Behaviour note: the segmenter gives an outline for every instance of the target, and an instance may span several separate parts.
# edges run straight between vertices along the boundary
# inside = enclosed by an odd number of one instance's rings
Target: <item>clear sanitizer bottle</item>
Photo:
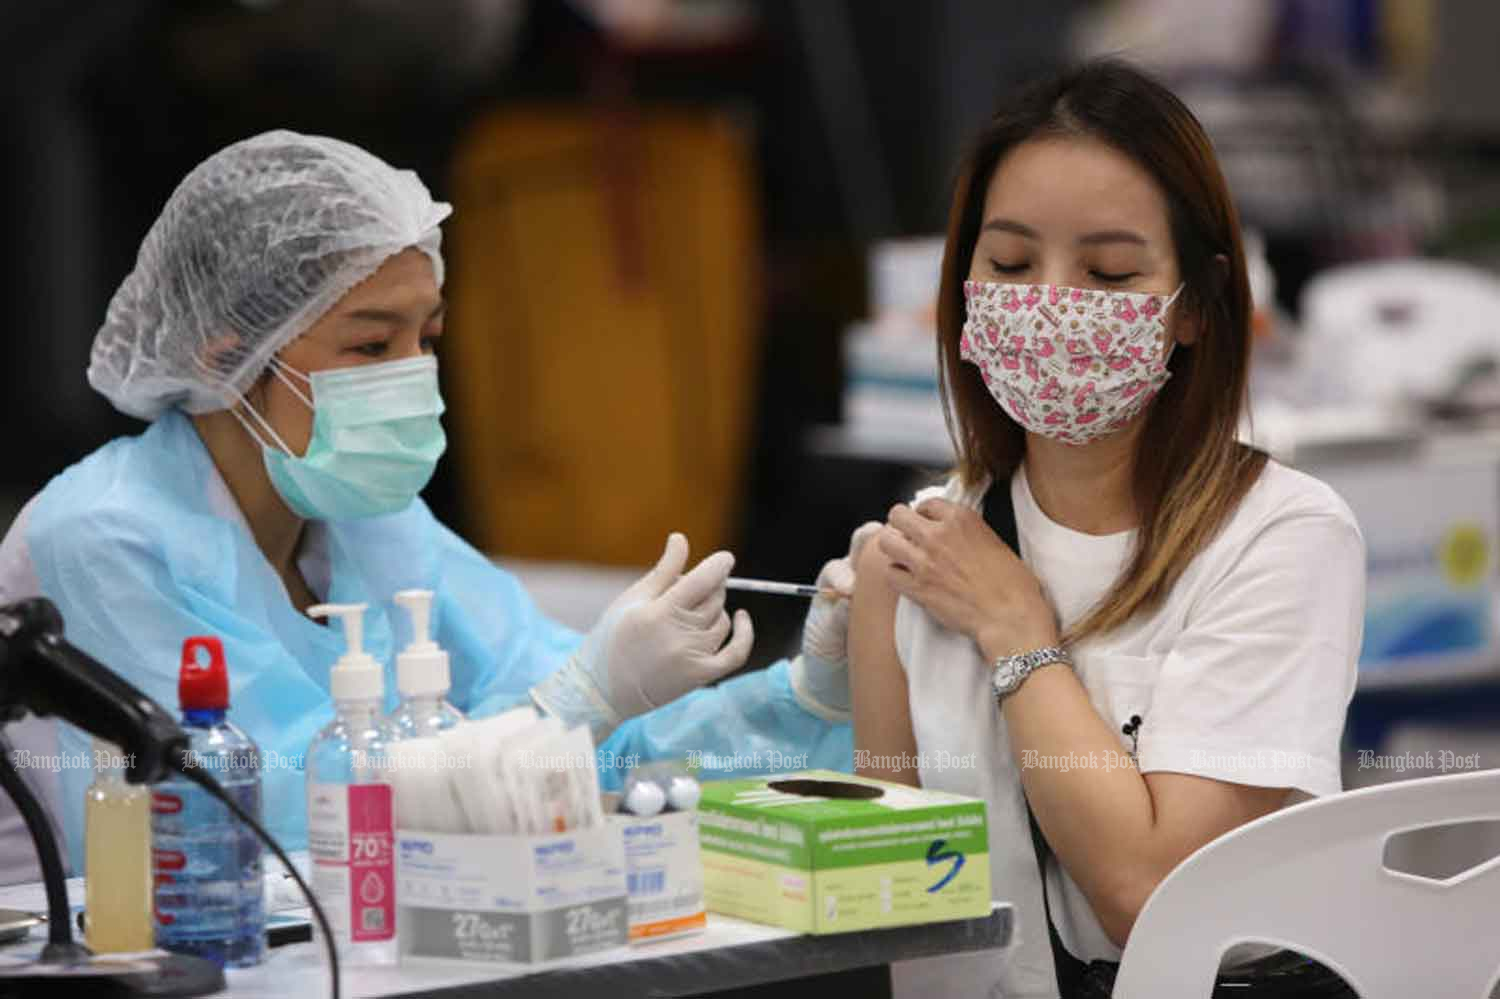
[[[345,630],[346,650],[331,670],[330,683],[335,719],[314,738],[307,755],[308,844],[312,871],[311,885],[327,916],[341,960],[354,964],[393,964],[396,959],[393,789],[386,779],[387,754],[396,732],[383,715],[384,676],[380,665],[362,649],[364,604],[314,606],[307,611],[314,617],[339,617]]]
[[[152,862],[155,879],[156,943],[161,949],[198,956],[228,967],[247,967],[261,962],[265,949],[261,843],[254,833],[206,790],[178,775],[153,787],[151,804]],[[242,808],[258,820],[261,814],[261,778],[259,752],[254,742],[228,719],[229,685],[222,644],[217,637],[191,637],[184,642],[179,683],[182,726],[190,739],[189,756],[194,765],[207,771]],[[200,663],[199,652],[208,653],[208,664]]]
[[[406,590],[395,594],[394,601],[408,611],[412,626],[412,642],[396,659],[397,685],[401,700],[389,718],[400,739],[434,736],[464,721],[464,716],[445,699],[450,687],[449,656],[430,637],[432,591]]]

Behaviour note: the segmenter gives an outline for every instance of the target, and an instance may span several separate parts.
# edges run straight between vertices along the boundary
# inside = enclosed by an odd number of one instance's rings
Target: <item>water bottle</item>
[[[312,888],[326,914],[341,959],[352,964],[384,964],[396,961],[393,789],[387,779],[387,754],[396,732],[382,715],[384,678],[380,665],[362,648],[362,616],[365,604],[319,605],[308,609],[309,615],[339,617],[345,627],[346,650],[329,673],[336,718],[314,738],[307,755],[308,848],[312,865]]]
[[[155,880],[156,944],[165,950],[198,956],[228,967],[247,967],[259,963],[264,955],[264,921],[261,845],[254,833],[206,790],[178,775],[152,789],[152,864]],[[216,637],[192,637],[184,642],[179,683],[182,725],[190,740],[189,755],[192,764],[208,772],[243,809],[258,820],[261,812],[261,782],[259,752],[253,741],[227,719],[229,686],[222,645]],[[200,650],[210,655],[206,667],[197,660]]]
[[[396,657],[397,689],[402,699],[389,718],[400,739],[432,737],[464,721],[464,716],[446,700],[450,685],[449,656],[430,637],[429,628],[432,592],[425,590],[406,590],[395,593],[394,600],[411,614],[412,642]]]

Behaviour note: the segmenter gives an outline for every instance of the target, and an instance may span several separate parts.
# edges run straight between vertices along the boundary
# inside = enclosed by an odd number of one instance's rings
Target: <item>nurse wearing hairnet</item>
[[[306,839],[301,754],[330,716],[329,669],[344,645],[341,636],[303,613],[316,602],[366,603],[365,647],[386,664],[395,654],[393,593],[417,587],[435,590],[434,634],[452,656],[452,701],[472,715],[492,713],[528,698],[570,724],[589,724],[606,761],[701,752],[744,760],[749,754],[804,753],[810,766],[850,767],[845,641],[847,601],[818,599],[809,615],[800,657],[712,688],[698,689],[744,664],[753,639],[749,615],[723,610],[732,555],[716,552],[689,570],[687,540],[673,534],[658,564],[612,604],[592,631],[581,637],[542,616],[518,582],[437,521],[419,497],[445,447],[434,345],[442,329],[440,225],[450,212],[416,177],[344,142],[277,130],[231,145],[187,175],[144,240],[134,269],[115,294],[94,343],[88,381],[122,411],[151,422],[143,435],[113,441],[55,478],[25,509],[0,548],[0,603],[40,593],[60,606],[69,639],[167,705],[175,705],[181,643],[192,634],[220,635],[230,668],[232,717],[259,743],[265,757],[263,815],[283,844],[299,848]],[[85,769],[63,771],[62,807],[77,868]],[[852,590],[850,558],[825,565],[820,583]],[[87,753],[86,737],[64,725],[59,739],[65,756]]]

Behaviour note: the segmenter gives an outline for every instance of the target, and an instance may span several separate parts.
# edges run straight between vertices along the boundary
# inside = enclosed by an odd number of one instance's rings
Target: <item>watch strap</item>
[[[1027,675],[1042,666],[1057,663],[1072,666],[1071,655],[1062,646],[1048,646],[1014,656],[1003,656],[998,658],[995,664],[997,668],[1003,664],[1008,664],[1021,671],[1023,677]]]
[[[992,670],[992,683],[997,697],[1003,697],[1015,691],[1036,670],[1045,666],[1056,664],[1072,666],[1071,656],[1065,648],[1058,646],[1049,646],[1014,656],[1001,656],[994,662]],[[1011,681],[1002,688],[1000,682],[1003,670],[1005,680]]]

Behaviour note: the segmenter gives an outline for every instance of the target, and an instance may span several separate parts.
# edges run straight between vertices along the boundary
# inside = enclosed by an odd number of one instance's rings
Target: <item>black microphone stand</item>
[[[0,964],[0,996],[126,996],[185,997],[211,994],[225,989],[224,971],[213,962],[196,956],[158,952],[123,957],[99,956],[73,941],[61,858],[51,825],[36,798],[21,778],[3,734],[4,725],[22,718],[28,709],[40,716],[55,715],[130,752],[126,782],[145,785],[180,774],[208,791],[275,854],[306,895],[328,952],[334,999],[340,995],[339,967],[327,916],[309,886],[265,827],[190,758],[188,737],[164,709],[132,685],[63,638],[63,619],[54,604],[44,598],[34,598],[0,607],[0,785],[16,803],[39,854],[49,906],[49,940],[37,961],[25,964]]]
[[[45,812],[16,767],[9,739],[0,731],[0,784],[22,815],[42,869],[42,882],[46,887],[46,944],[35,963],[0,967],[0,996],[65,996],[69,999],[109,996],[207,996],[224,990],[223,969],[207,960],[185,954],[156,953],[122,959],[97,955],[75,940],[68,900],[68,883],[63,875],[63,856]],[[0,728],[21,717],[25,710],[15,705],[0,705]]]
[[[91,957],[91,951],[73,940],[63,867],[57,842],[42,806],[13,764],[13,747],[0,730],[0,784],[19,810],[37,851],[48,901],[49,940],[41,952],[41,962],[66,964],[85,962]],[[17,719],[13,716],[0,719],[0,725]]]
[[[182,997],[210,995],[226,988],[222,969],[209,960],[187,955],[158,953],[121,960],[95,954],[73,938],[64,871],[57,840],[42,806],[15,766],[12,746],[3,733],[3,726],[24,716],[24,707],[0,703],[0,786],[17,806],[37,851],[48,902],[48,940],[35,963],[0,967],[0,996],[77,997],[103,996]]]

